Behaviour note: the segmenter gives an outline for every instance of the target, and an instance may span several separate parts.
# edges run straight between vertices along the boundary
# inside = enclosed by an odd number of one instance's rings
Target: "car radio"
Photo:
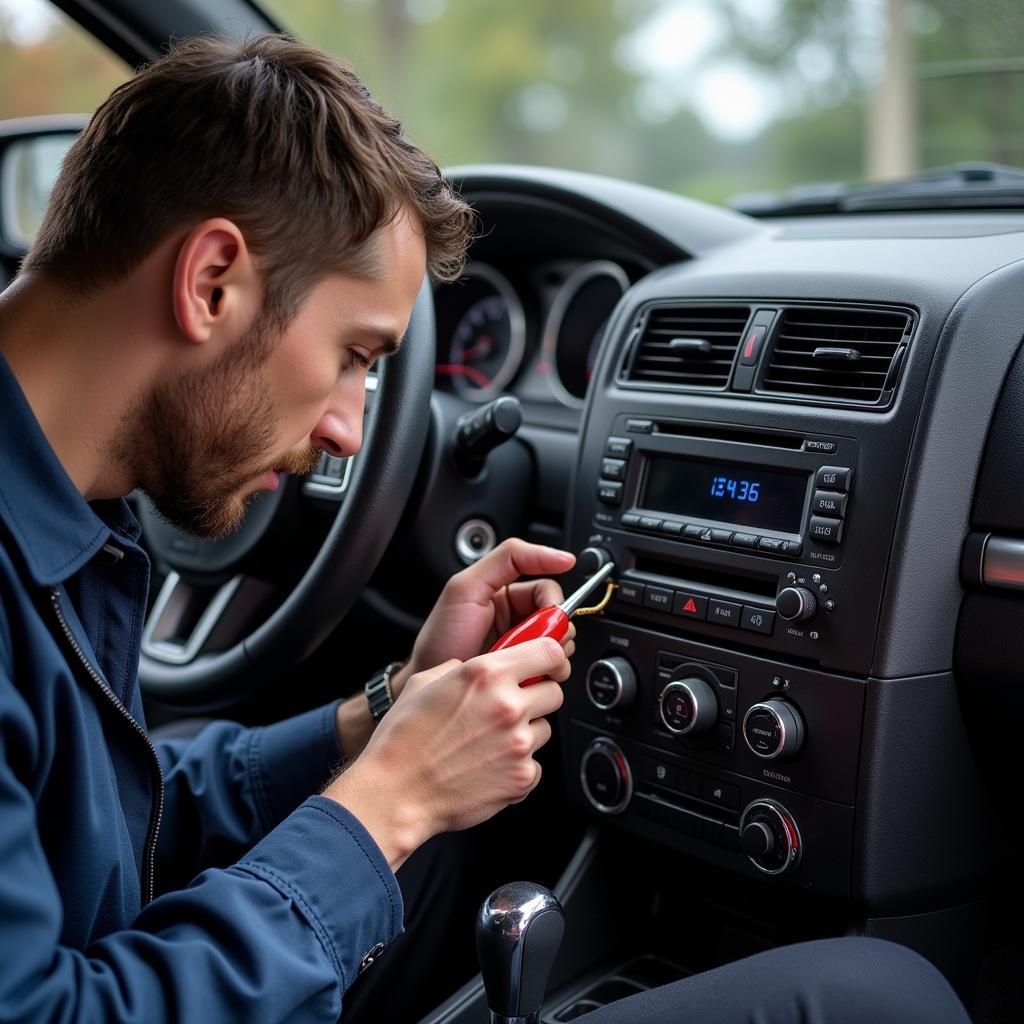
[[[620,617],[640,619],[659,628],[680,629],[756,648],[767,648],[819,664],[842,667],[856,647],[859,623],[844,599],[849,590],[843,565],[848,533],[856,526],[855,487],[858,441],[847,438],[622,414],[615,418],[605,440],[594,481],[590,544],[614,559],[619,567],[615,611]]]

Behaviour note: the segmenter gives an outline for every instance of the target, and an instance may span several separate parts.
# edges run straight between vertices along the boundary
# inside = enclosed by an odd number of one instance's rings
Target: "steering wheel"
[[[241,529],[223,540],[201,541],[170,527],[146,507],[141,518],[148,548],[172,569],[149,614],[142,642],[139,676],[144,695],[159,702],[199,712],[220,707],[269,685],[307,658],[343,619],[380,561],[397,526],[411,492],[425,444],[435,365],[435,323],[431,288],[425,280],[414,307],[400,352],[383,361],[378,377],[368,377],[367,420],[362,450],[344,464],[335,459],[336,483],[326,479],[318,485],[323,495],[344,499],[320,549],[292,592],[260,626],[236,636],[254,599],[241,565],[272,529],[282,513],[282,490],[264,495],[249,506]]]

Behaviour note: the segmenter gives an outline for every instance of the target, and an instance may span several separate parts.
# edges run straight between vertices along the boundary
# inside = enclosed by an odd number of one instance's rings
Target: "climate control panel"
[[[806,668],[785,667],[747,653],[724,651],[613,620],[592,620],[578,632],[574,676],[566,686],[566,701],[559,713],[566,731],[566,777],[570,790],[593,813],[708,860],[757,877],[785,878],[787,883],[841,894],[848,882],[864,688],[863,682]]]

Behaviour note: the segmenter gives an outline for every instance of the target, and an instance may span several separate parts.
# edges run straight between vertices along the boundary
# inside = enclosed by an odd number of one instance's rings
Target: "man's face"
[[[246,500],[261,491],[276,489],[281,472],[304,474],[316,467],[321,449],[340,457],[354,454],[360,448],[367,365],[403,335],[425,271],[425,241],[404,216],[380,230],[382,273],[373,281],[337,275],[327,277],[314,287],[286,329],[278,331],[260,314],[249,330],[208,366],[161,383],[133,419],[125,438],[137,476],[161,514],[180,529],[210,539],[235,530],[243,518]]]

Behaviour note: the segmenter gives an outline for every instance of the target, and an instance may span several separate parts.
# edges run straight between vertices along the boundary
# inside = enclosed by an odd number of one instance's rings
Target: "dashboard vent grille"
[[[774,348],[761,385],[763,391],[796,395],[817,399],[877,403],[891,389],[904,354],[912,320],[909,314],[898,311],[845,308],[793,307],[784,310],[775,335]]]
[[[655,307],[651,310],[644,325],[627,376],[628,380],[660,384],[723,389],[727,384],[735,357],[750,311],[746,306],[694,306]]]

